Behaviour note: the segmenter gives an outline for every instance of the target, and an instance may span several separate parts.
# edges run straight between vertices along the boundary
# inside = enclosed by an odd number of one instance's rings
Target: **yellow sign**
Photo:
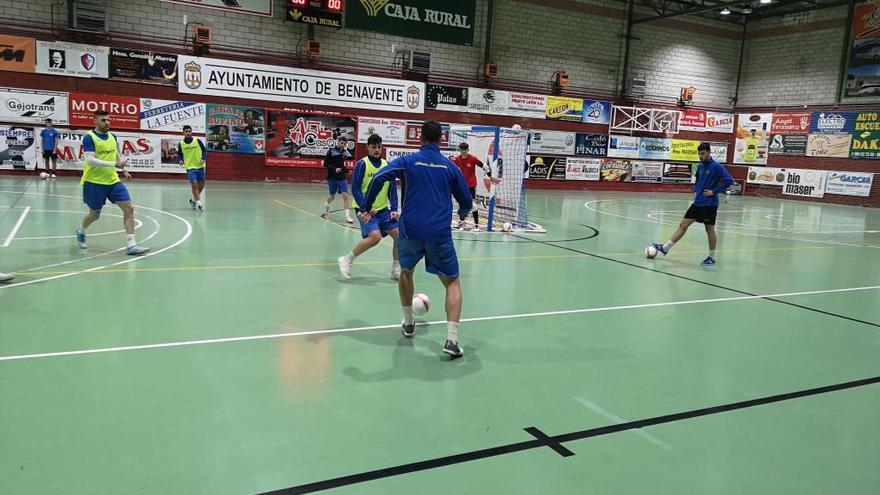
[[[547,96],[546,100],[545,113],[546,118],[550,119],[561,120],[574,121],[581,122],[583,115],[583,99],[553,96]]]
[[[690,161],[695,162],[699,160],[698,151],[699,141],[690,140],[671,139],[671,146],[670,159],[680,161]]]

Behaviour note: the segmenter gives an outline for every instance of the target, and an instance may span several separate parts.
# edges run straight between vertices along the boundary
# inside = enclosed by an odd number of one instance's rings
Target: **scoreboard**
[[[345,0],[287,0],[287,19],[291,21],[322,26],[332,27],[338,29],[342,27],[342,16],[344,9],[344,4]]]

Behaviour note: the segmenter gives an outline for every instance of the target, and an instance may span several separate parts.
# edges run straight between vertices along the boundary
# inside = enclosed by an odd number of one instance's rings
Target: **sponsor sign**
[[[734,131],[734,115],[729,113],[710,112],[706,112],[706,132],[733,133]]]
[[[876,131],[865,131],[861,132],[857,132],[853,134],[849,153],[849,157],[855,159],[876,159],[880,158],[880,132]]]
[[[575,154],[575,148],[576,134],[573,132],[532,130],[529,143],[529,153],[547,153],[554,154],[571,155]]]
[[[41,90],[37,91],[11,88],[0,88],[0,121],[22,123],[43,124],[46,118],[51,118],[55,125],[68,125],[68,93],[62,92],[45,91]]]
[[[663,172],[662,183],[677,184],[690,184],[693,176],[692,173],[691,164],[677,163],[663,163]]]
[[[176,86],[177,82],[177,55],[116,48],[110,48],[109,73],[111,78],[127,79]]]
[[[806,156],[807,135],[783,134],[773,134],[768,145],[768,154],[772,154],[791,156]]]
[[[692,109],[685,109],[680,113],[679,126],[679,131],[684,130],[701,132],[706,131],[707,113],[704,111]]]
[[[546,119],[569,121],[581,122],[583,118],[584,104],[584,100],[576,98],[553,96],[546,96],[545,115]]]
[[[231,152],[257,154],[263,153],[266,148],[264,114],[262,108],[243,106],[206,104],[206,147],[209,152]]]
[[[871,191],[874,174],[870,173],[844,172],[838,171],[828,171],[826,174],[826,180],[825,193],[850,196],[869,197]]]
[[[850,149],[853,136],[850,134],[809,134],[807,142],[806,155],[816,157],[832,157],[845,158],[849,156]]]
[[[457,87],[452,86],[427,84],[426,89],[427,93],[426,97],[425,108],[435,109],[445,111],[451,111],[464,112],[468,111],[468,88]]]
[[[382,138],[383,145],[401,145],[406,143],[406,135],[407,121],[397,119],[370,117],[357,117],[357,143],[366,143],[370,135],[377,134]]]
[[[328,72],[297,68],[187,56],[178,56],[178,91],[184,93],[253,99],[312,105],[317,104],[350,108],[358,108],[413,113],[424,113],[425,85],[421,82]]]
[[[602,163],[602,159],[596,158],[566,157],[565,180],[576,180],[599,181]]]
[[[111,130],[126,129],[140,129],[140,98],[125,96],[112,96],[100,94],[70,93],[70,125],[89,128],[95,128],[94,113],[98,111],[105,111],[109,112]]]
[[[631,161],[627,160],[621,160],[605,159],[602,163],[602,168],[600,173],[602,182],[627,182],[632,180],[632,170],[633,166]]]
[[[741,164],[766,164],[768,155],[769,131],[772,121],[772,114],[767,113],[759,114],[738,114],[737,121],[736,143],[734,153],[734,163]]]
[[[860,112],[856,114],[854,126],[854,132],[858,133],[866,131],[880,131],[880,113],[876,112]]]
[[[36,41],[36,72],[46,74],[93,78],[108,78],[108,60],[109,48],[105,47],[63,42],[52,42]]]
[[[406,130],[405,144],[409,146],[421,146],[421,138],[422,122],[418,121],[407,121]],[[441,124],[442,132],[440,147],[442,148],[450,146],[450,124]],[[458,142],[454,143],[457,147]]]
[[[604,134],[587,134],[577,133],[575,137],[575,147],[574,154],[588,156],[607,156],[608,140],[608,135]]]
[[[672,160],[696,162],[699,161],[698,148],[700,141],[690,140],[671,139],[671,150],[670,154],[667,158]]]
[[[37,133],[33,127],[15,126],[10,126],[0,125],[0,169],[34,170],[37,166],[36,139]]]
[[[342,29],[342,16],[344,8],[344,0],[288,0],[286,3],[286,19],[295,22],[330,27],[338,29]]]
[[[352,117],[319,115],[270,110],[268,114],[269,122],[268,145],[265,164],[275,166],[287,166],[321,168],[329,149],[336,146],[338,137],[347,137],[347,149],[354,158],[355,150],[355,121]],[[347,166],[354,165],[352,160]]]
[[[565,180],[566,176],[566,157],[558,157],[542,155],[529,155],[529,179],[542,179]]]
[[[581,122],[585,123],[606,125],[610,125],[611,113],[611,103],[609,102],[592,100],[583,100],[583,109]]]
[[[132,133],[111,131],[117,139],[122,156],[126,158],[128,163],[127,170],[134,172],[159,173],[185,173],[185,169],[179,165],[179,159],[177,147],[182,137],[154,134]],[[60,134],[56,146],[58,165],[60,169],[71,170],[83,170],[83,160],[82,139],[88,130],[79,130],[59,129]],[[38,156],[41,156],[43,150],[38,146]]]
[[[508,109],[505,113],[508,115],[532,118],[544,118],[547,97],[543,95],[530,94],[526,93],[510,92],[509,97]]]
[[[467,93],[468,99],[468,103],[467,108],[469,112],[499,115],[503,114],[507,111],[509,103],[509,92],[500,90],[480,88],[469,88]]]
[[[785,169],[781,168],[766,167],[762,167],[749,167],[747,177],[747,183],[777,186],[782,186],[786,180]]]
[[[420,149],[416,148],[408,148],[389,147],[385,148],[384,147],[386,159],[389,163],[390,162],[395,159],[417,152]]]
[[[434,0],[347,0],[345,19],[345,28],[380,32],[397,36],[435,41],[468,46],[473,45],[474,29],[476,22],[476,0],[460,0],[453,2],[438,2]]]
[[[783,185],[783,195],[787,195],[818,198],[824,197],[825,188],[826,172],[817,170],[786,169],[785,173],[786,179]]]
[[[857,114],[852,112],[813,112],[811,115],[810,134],[821,134],[850,133],[854,131],[856,118]]]
[[[811,122],[811,115],[808,113],[774,113],[770,130],[771,134],[808,134]]]
[[[640,151],[640,138],[633,136],[626,136],[610,135],[609,140],[608,157],[625,158],[638,158]]]
[[[710,143],[710,155],[718,162],[722,164],[727,162],[728,147],[727,143],[714,143]]]
[[[238,13],[258,15],[271,17],[273,14],[272,5],[273,7],[273,0],[163,0],[163,1],[187,5],[221,10]]]
[[[140,126],[141,130],[182,132],[185,125],[192,126],[192,133],[201,134],[205,133],[205,125],[206,105],[201,103],[182,101],[141,98]]]
[[[634,161],[632,164],[632,181],[635,182],[661,183],[663,176],[663,163],[659,162],[648,162]]]
[[[35,68],[35,42],[34,38],[21,37],[6,35],[0,35],[0,71],[30,72],[34,72]]]
[[[671,149],[672,151],[671,140],[662,138],[641,137],[639,147],[639,158],[652,159],[670,159]]]

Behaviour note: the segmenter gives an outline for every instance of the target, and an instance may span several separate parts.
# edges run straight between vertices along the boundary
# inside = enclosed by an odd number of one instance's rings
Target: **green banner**
[[[863,131],[865,132],[854,133],[851,143],[849,157],[855,159],[876,159],[880,158],[880,132],[874,131]]]
[[[348,0],[346,8],[344,27],[379,32],[404,37],[422,39],[464,45],[473,45],[476,7],[476,0],[460,0],[452,2],[439,2],[433,0]]]

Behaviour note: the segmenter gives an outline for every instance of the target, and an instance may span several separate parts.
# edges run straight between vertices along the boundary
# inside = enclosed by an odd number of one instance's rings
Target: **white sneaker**
[[[354,223],[353,219],[349,216],[347,218],[346,216],[346,221],[348,224],[352,224]]]
[[[341,274],[344,279],[351,279],[351,267],[352,263],[349,260],[347,256],[342,256],[338,258],[338,268]]]
[[[457,221],[454,226],[453,228],[456,229],[462,229],[464,226],[464,222],[462,221]]]
[[[56,174],[51,174],[50,177],[54,179],[55,177],[56,179]]]
[[[198,211],[203,212],[204,212],[205,208],[204,205],[199,202],[196,207]]]
[[[472,229],[473,232],[479,232],[480,230],[480,229],[479,225],[476,225],[476,223]]]
[[[0,282],[6,282],[10,281],[14,279],[14,275],[6,273],[0,273]]]

